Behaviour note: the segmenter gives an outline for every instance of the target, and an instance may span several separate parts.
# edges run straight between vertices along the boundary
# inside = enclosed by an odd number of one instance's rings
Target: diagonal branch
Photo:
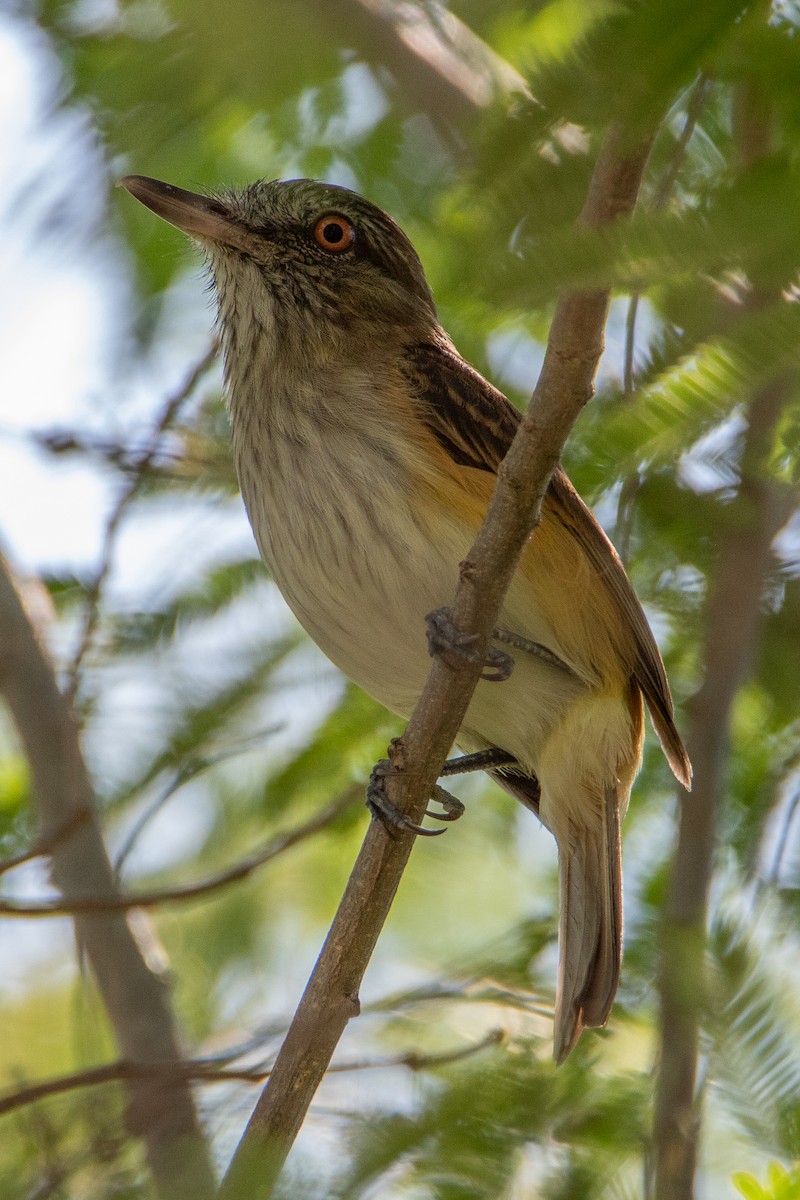
[[[380,821],[372,821],[326,941],[274,1067],[232,1163],[221,1193],[225,1200],[260,1200],[270,1193],[345,1026],[359,1011],[358,990],[414,843],[410,834],[390,835]],[[467,560],[461,566],[461,577],[451,613],[456,629],[475,636],[476,660],[483,660],[500,606],[527,538],[538,521],[542,498],[568,433],[592,393],[594,376],[602,350],[610,294],[609,290],[564,294],[557,303],[542,371],[527,412],[501,469],[488,515]],[[423,693],[403,737],[389,748],[397,772],[385,780],[389,800],[414,822],[420,821],[449,749],[454,742],[482,669],[481,662],[435,660]],[[580,221],[587,226],[599,226],[630,212],[634,206],[652,138],[634,141],[617,126],[611,130],[599,154]]]
[[[20,735],[30,765],[42,844],[50,844],[53,881],[69,902],[86,895],[114,897],[117,889],[94,809],[94,798],[72,710],[59,690],[52,666],[36,638],[5,561],[0,557],[0,688]],[[75,931],[92,967],[122,1054],[132,1061],[158,1061],[173,1065],[182,1059],[166,988],[148,965],[124,914],[108,914],[76,917]],[[158,1194],[167,1200],[200,1200],[213,1194],[214,1176],[188,1084],[166,1092],[153,1081],[131,1081],[128,1129],[143,1138]],[[52,838],[76,817],[69,838]]]

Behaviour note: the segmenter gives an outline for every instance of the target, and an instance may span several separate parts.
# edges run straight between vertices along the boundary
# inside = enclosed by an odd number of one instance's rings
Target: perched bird
[[[260,182],[211,198],[137,175],[120,181],[140,202],[199,242],[209,259],[218,305],[236,468],[245,504],[262,557],[298,620],[337,667],[389,709],[408,718],[428,677],[425,616],[447,606],[492,494],[497,469],[521,419],[512,404],[461,357],[440,324],[419,257],[403,232],[382,210],[350,190],[307,180]],[[668,680],[652,633],[617,553],[560,468],[548,487],[540,523],[530,538],[504,602],[494,646],[514,649],[514,671],[502,682],[479,681],[457,740],[466,753],[478,752],[499,783],[537,813],[558,842],[560,881],[560,950],[554,1042],[556,1060],[566,1058],[584,1027],[606,1023],[619,981],[622,932],[620,824],[642,756],[644,698],[672,771],[689,788],[691,766],[675,724]]]

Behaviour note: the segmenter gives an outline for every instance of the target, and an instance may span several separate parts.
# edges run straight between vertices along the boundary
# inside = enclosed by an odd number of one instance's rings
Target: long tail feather
[[[620,826],[620,803],[616,786],[608,786],[602,799],[602,818],[572,829],[570,846],[559,846],[560,900],[560,954],[554,1034],[554,1057],[560,1064],[576,1043],[584,1026],[603,1026],[608,1018],[618,986],[621,965],[622,923]]]

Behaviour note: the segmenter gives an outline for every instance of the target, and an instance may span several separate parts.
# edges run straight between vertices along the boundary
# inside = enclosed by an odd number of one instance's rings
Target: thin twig
[[[248,744],[265,736],[280,726],[276,726],[245,739],[234,746],[209,756],[194,759],[180,768],[162,791],[141,815],[132,828],[115,859],[114,866],[115,874],[119,876],[121,869],[147,825],[161,810],[166,802],[185,784],[207,770],[243,752]],[[17,854],[0,861],[0,876],[32,860],[50,854],[57,845],[71,834],[90,813],[85,810],[75,812],[62,826],[46,836],[38,838],[31,846]],[[31,911],[26,915],[47,915],[49,911],[45,902],[31,903]],[[135,907],[138,903],[132,903],[120,907]]]
[[[16,430],[5,430],[0,424],[0,438],[24,440],[54,456],[72,453],[98,459],[107,465],[113,466],[121,475],[135,474],[146,444],[105,440],[88,435],[81,436],[70,430],[56,428],[49,431],[30,431],[23,433]],[[221,461],[221,454],[202,457],[197,451],[197,432],[190,451],[184,446],[173,449],[166,444],[159,447],[157,468],[152,462],[150,468],[152,473],[158,472],[158,479],[186,483],[189,473],[186,467],[193,466],[195,475],[216,465]],[[230,458],[226,456],[225,462],[230,465]]]
[[[180,388],[168,398],[145,446],[133,465],[132,472],[107,519],[98,569],[86,590],[82,627],[76,651],[66,674],[64,693],[68,704],[73,704],[77,690],[81,666],[93,640],[99,620],[102,595],[112,564],[113,551],[119,528],[129,506],[138,493],[151,466],[158,453],[163,436],[175,419],[180,409],[193,392],[199,381],[215,361],[218,346],[214,342],[189,373]]]
[[[5,859],[0,862],[0,875],[15,869],[20,866],[37,858],[52,854],[56,847],[73,833],[80,824],[90,816],[90,810],[84,809],[80,810],[76,809],[59,827],[36,839],[29,848]]]
[[[635,384],[634,362],[635,348],[636,324],[641,292],[635,291],[631,293],[626,318],[623,375],[623,393],[626,400],[630,400],[633,395]]]
[[[659,179],[654,190],[652,205],[652,211],[659,212],[665,207],[683,165],[690,142],[708,97],[712,81],[707,74],[701,72],[694,86],[686,108],[684,123],[666,167]]]
[[[656,185],[650,207],[652,212],[660,212],[665,208],[686,156],[688,148],[709,93],[711,81],[707,75],[701,73],[692,90],[685,112],[684,123],[670,155],[667,164]],[[636,291],[631,293],[629,308],[626,321],[626,331],[623,390],[626,397],[630,397],[634,389],[634,353],[636,318],[641,294]]]
[[[705,74],[701,74],[694,86],[686,108],[684,123],[665,168],[654,190],[651,210],[658,213],[666,206],[687,153],[689,145],[709,92],[711,81]],[[634,506],[641,482],[639,472],[632,472],[623,481],[619,496],[615,524],[615,540],[622,562],[628,563],[633,524]],[[633,397],[635,386],[635,350],[636,326],[641,294],[636,290],[631,293],[626,317],[623,372],[623,395],[629,402]]]
[[[780,831],[776,839],[775,849],[771,864],[764,876],[763,883],[774,886],[778,886],[791,830],[800,805],[800,786],[797,786],[786,804]]]
[[[114,860],[115,875],[119,876],[122,868],[148,824],[155,818],[165,805],[184,785],[215,766],[237,756],[282,728],[279,723],[239,740],[233,745],[210,755],[192,757],[189,761],[182,764],[162,790],[145,809],[134,823]]]
[[[138,817],[116,855],[113,862],[115,875],[120,880],[123,866],[135,848],[137,843],[149,824],[163,809],[169,801],[182,787],[202,773],[208,764],[207,760],[193,759],[178,768],[172,777]]]
[[[237,1082],[260,1084],[269,1078],[272,1069],[220,1067],[216,1060],[188,1060],[175,1064],[133,1062],[121,1060],[20,1088],[0,1098],[0,1117],[44,1099],[79,1089],[115,1082],[134,1080],[156,1080],[164,1087],[189,1081],[207,1083],[226,1083]],[[329,1069],[329,1073],[347,1073],[403,1067],[415,1072],[453,1064],[470,1058],[502,1042],[505,1037],[505,1030],[495,1028],[479,1042],[442,1052],[422,1054],[416,1052],[374,1059],[334,1064]]]
[[[416,823],[420,821],[447,754],[458,733],[479,675],[499,609],[524,545],[539,517],[541,501],[568,433],[592,393],[594,376],[602,350],[610,293],[604,290],[561,295],[557,305],[542,371],[527,413],[500,470],[487,518],[467,559],[461,566],[461,580],[450,613],[457,631],[474,636],[475,662],[434,660],[426,686],[404,735],[389,748],[396,771],[385,780],[389,802]],[[391,835],[380,821],[372,822],[325,944],[264,1091],[233,1160],[221,1192],[225,1200],[263,1200],[271,1190],[348,1020],[359,1012],[359,987],[415,840],[408,834]],[[632,211],[652,139],[632,143],[620,128],[613,128],[600,152],[580,219],[584,226],[597,227]]]
[[[173,888],[161,889],[134,895],[117,894],[102,896],[83,895],[77,899],[34,901],[0,900],[0,917],[48,917],[79,914],[120,912],[131,909],[142,909],[199,898],[245,878],[258,868],[332,823],[351,805],[362,798],[363,788],[354,785],[327,807],[296,828],[272,839],[259,849],[230,867],[204,879]]]
[[[454,985],[433,985],[382,999],[362,1008],[361,1015],[377,1014],[386,1011],[399,1011],[423,1004],[448,1001],[469,1004],[488,1004],[512,1009],[519,1012],[542,1017],[551,1023],[554,1016],[554,1004],[552,1000],[548,1002],[525,989],[517,988],[486,978],[465,981],[461,988]]]

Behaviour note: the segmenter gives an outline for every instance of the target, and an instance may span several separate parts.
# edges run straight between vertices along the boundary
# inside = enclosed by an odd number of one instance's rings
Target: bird
[[[446,609],[493,492],[497,471],[517,430],[521,415],[508,399],[462,357],[442,327],[421,261],[408,237],[386,212],[353,190],[313,180],[261,180],[237,190],[202,195],[134,174],[119,183],[154,213],[191,237],[206,255],[216,298],[233,451],[240,489],[261,557],[302,627],[342,672],[392,712],[408,719],[423,689],[433,650],[448,644]],[[691,764],[677,728],[665,667],[641,605],[612,544],[559,465],[549,480],[539,523],[528,540],[503,603],[492,645],[494,666],[476,686],[456,742],[460,750],[535,813],[557,841],[559,868],[559,945],[553,1050],[557,1063],[566,1059],[584,1028],[606,1025],[618,986],[622,957],[621,824],[642,758],[645,702],[669,766],[683,787],[691,787]],[[505,669],[507,647],[513,651],[513,672]]]

